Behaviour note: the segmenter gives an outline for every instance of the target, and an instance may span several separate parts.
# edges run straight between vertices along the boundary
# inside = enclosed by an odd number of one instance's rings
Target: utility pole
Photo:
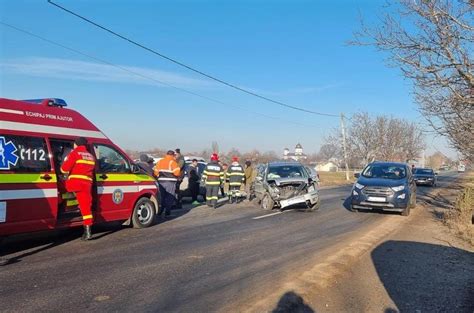
[[[346,172],[346,180],[348,181],[350,180],[349,173],[348,161],[347,154],[346,139],[345,126],[344,122],[345,116],[344,118],[344,113],[341,113],[341,126],[342,140],[343,146],[344,160]]]

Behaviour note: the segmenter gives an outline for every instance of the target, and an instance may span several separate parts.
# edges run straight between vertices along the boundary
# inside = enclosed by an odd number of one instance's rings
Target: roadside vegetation
[[[319,172],[320,179],[320,183],[322,187],[331,186],[335,186],[342,185],[355,182],[354,181],[354,175],[353,177],[354,172],[350,171],[349,173],[350,177],[349,181],[346,180],[346,175],[344,171],[339,171],[341,172]]]
[[[474,230],[473,219],[474,197],[474,172],[469,172],[463,183],[462,182],[463,187],[456,200],[454,208],[444,215],[444,223],[459,236],[474,246]]]
[[[474,85],[474,54],[472,49],[474,29],[474,8],[473,1],[461,0],[449,1],[433,0],[435,1],[388,0],[377,25],[367,26],[362,18],[360,30],[355,33],[355,37],[351,44],[374,47],[385,54],[389,65],[400,68],[402,75],[412,83],[414,99],[418,104],[420,111],[432,129],[449,140],[452,146],[464,156],[466,160],[474,161],[474,145],[472,145],[474,130],[474,99],[473,95]]]

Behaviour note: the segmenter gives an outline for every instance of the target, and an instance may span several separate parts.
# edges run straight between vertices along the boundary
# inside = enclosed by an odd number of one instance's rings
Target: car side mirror
[[[354,173],[354,177],[357,178],[361,177],[360,176],[360,173]]]
[[[140,167],[138,165],[134,164],[133,165],[132,163],[131,168],[132,173],[140,173],[141,171]]]

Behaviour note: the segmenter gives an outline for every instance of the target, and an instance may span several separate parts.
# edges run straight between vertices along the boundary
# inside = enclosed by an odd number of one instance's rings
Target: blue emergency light
[[[49,106],[60,107],[66,107],[67,105],[66,101],[62,99],[56,98],[47,98],[43,99],[36,99],[20,100],[23,101],[36,104],[41,104]]]

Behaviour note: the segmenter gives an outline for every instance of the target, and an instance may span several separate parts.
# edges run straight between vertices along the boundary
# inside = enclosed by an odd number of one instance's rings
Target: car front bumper
[[[312,205],[316,204],[319,200],[319,193],[318,191],[314,191],[306,194],[293,197],[289,199],[279,200],[277,202],[280,208],[281,209],[294,205],[301,204],[305,204],[309,203]]]
[[[353,189],[351,197],[351,202],[352,208],[357,209],[380,209],[386,211],[402,212],[406,209],[409,204],[409,195],[404,191],[396,192],[389,196],[381,197],[372,197],[364,194],[361,190],[357,190]],[[404,193],[404,199],[399,197],[403,197]],[[357,194],[353,193],[356,192]]]

